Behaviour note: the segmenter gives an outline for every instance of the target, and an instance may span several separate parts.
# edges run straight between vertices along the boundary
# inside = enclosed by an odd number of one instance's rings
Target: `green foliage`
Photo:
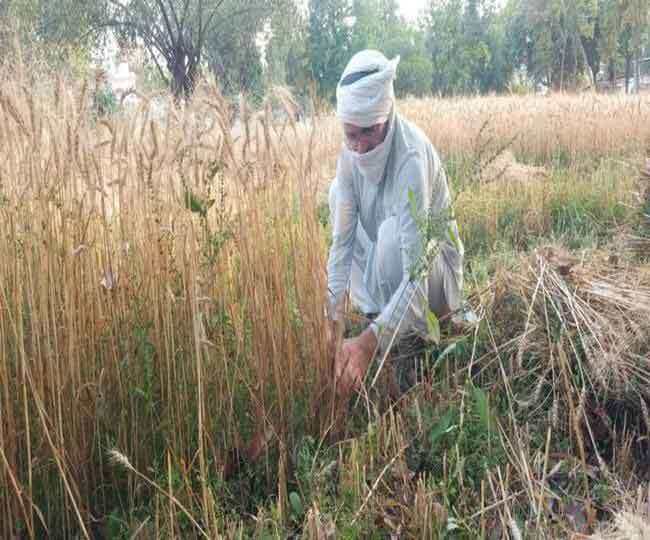
[[[339,79],[350,56],[350,30],[349,26],[350,6],[346,0],[310,0],[309,7],[308,51],[309,65],[312,78],[316,82],[319,94],[322,98],[333,100],[335,96],[335,90]]]
[[[142,371],[141,386],[133,388],[133,393],[142,399],[148,410],[152,412],[155,405],[154,384],[154,359],[156,352],[155,348],[148,336],[150,328],[146,327],[135,327],[133,338],[135,342],[136,351],[134,359],[138,368]]]
[[[55,2],[44,0],[12,0],[3,3],[0,9],[0,49],[6,57],[2,59],[12,61],[19,55],[33,64],[42,63],[57,70],[62,70],[75,76],[84,76],[90,64],[93,53],[100,49],[104,43],[105,34],[95,27],[94,20],[104,12],[104,1],[82,0],[59,0]]]
[[[427,309],[426,315],[427,317],[427,325],[428,337],[434,344],[439,344],[441,336],[439,320],[436,316],[431,310]]]
[[[413,470],[427,473],[435,484],[439,486],[451,509],[456,505],[466,489],[475,490],[480,489],[481,481],[487,472],[506,462],[506,455],[498,433],[499,417],[495,407],[484,390],[469,383],[465,386],[460,400],[444,406],[436,407],[427,403],[420,411],[424,427],[424,436],[415,440],[408,453],[409,466]]]
[[[431,8],[424,22],[427,32],[427,46],[433,66],[432,88],[434,92],[444,95],[504,90],[514,69],[507,46],[506,29],[506,20],[503,12],[498,13],[493,2],[489,0],[437,0],[431,3]]]
[[[192,212],[198,214],[201,218],[206,219],[208,210],[214,205],[215,199],[204,200],[190,189],[185,188],[184,200],[186,208]]]
[[[96,92],[93,97],[93,108],[98,117],[108,116],[117,112],[119,106],[118,101],[115,95],[109,87],[106,86]]]
[[[457,417],[457,410],[454,408],[449,408],[441,417],[430,429],[428,436],[428,442],[430,446],[430,452],[433,454],[437,452],[439,444],[444,436],[449,434],[459,427],[453,423]]]
[[[270,84],[292,86],[296,93],[304,93],[308,85],[310,69],[310,60],[308,56],[308,35],[307,20],[297,5],[292,1],[273,13],[269,27],[268,43],[266,49],[266,76]]]
[[[395,82],[395,91],[398,98],[409,95],[420,96],[430,93],[433,66],[426,53],[424,32],[414,27],[398,16],[397,3],[393,0],[356,0],[353,4],[352,14],[354,18],[351,37],[350,53],[353,54],[364,49],[376,49],[382,51],[389,59],[399,55],[401,59],[398,70],[398,76]]]
[[[440,245],[444,242],[450,242],[454,245],[458,246],[459,240],[454,231],[453,218],[453,210],[450,208],[439,214],[434,214],[432,208],[425,210],[421,208],[422,202],[418,200],[414,192],[409,189],[408,196],[411,214],[415,222],[419,235],[419,241],[416,252],[412,254],[413,262],[410,275],[413,280],[419,279],[427,274],[433,262],[440,252]]]

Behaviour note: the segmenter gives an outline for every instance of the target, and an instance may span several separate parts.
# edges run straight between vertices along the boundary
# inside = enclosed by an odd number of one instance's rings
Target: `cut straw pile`
[[[650,429],[647,401],[650,397],[650,267],[623,263],[616,257],[598,253],[583,261],[558,247],[546,247],[537,250],[514,271],[504,273],[497,277],[492,307],[497,343],[502,344],[493,356],[500,359],[508,375],[506,385],[511,385],[518,406],[528,419],[549,419],[555,431],[559,428],[578,444],[579,454],[585,457],[585,449],[593,449],[599,465],[604,465],[597,450],[603,447],[603,439],[616,442],[615,429],[625,422],[624,430],[639,437]],[[525,381],[518,395],[518,381]],[[628,415],[624,418],[620,416],[622,411]]]
[[[643,488],[639,488],[635,496],[629,497],[621,509],[617,510],[612,523],[601,532],[593,537],[596,540],[644,540],[650,537],[650,493],[647,487]]]

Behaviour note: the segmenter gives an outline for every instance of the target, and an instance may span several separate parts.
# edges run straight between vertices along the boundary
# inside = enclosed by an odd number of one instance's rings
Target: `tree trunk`
[[[615,89],[616,87],[616,68],[615,61],[612,57],[608,63],[608,77],[612,88]]]
[[[171,89],[176,101],[179,102],[184,95],[185,81],[187,75],[183,60],[184,55],[176,54],[174,58],[174,63],[169,68],[172,76],[171,79]]]
[[[627,95],[629,92],[629,83],[631,76],[632,63],[632,59],[631,55],[626,55],[625,60],[625,90]]]
[[[192,95],[197,74],[197,62],[188,54],[182,49],[178,49],[174,56],[173,63],[168,66],[171,76],[171,89],[176,101],[180,101],[183,98],[188,99]]]
[[[566,54],[568,42],[568,36],[565,36],[563,42],[563,47],[561,55],[560,74],[560,92],[564,92],[564,76],[565,66]]]
[[[640,61],[641,57],[640,50],[638,47],[636,50],[635,73],[635,91],[636,93],[640,93],[640,80],[641,70]]]
[[[197,64],[192,58],[188,62],[186,73],[184,91],[185,98],[188,99],[194,92],[197,75]]]

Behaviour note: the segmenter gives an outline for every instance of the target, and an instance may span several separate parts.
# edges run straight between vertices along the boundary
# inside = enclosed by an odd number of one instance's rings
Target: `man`
[[[337,163],[336,177],[332,183],[329,198],[333,237],[328,263],[329,315],[331,321],[340,321],[344,296],[349,283],[351,300],[365,315],[377,314],[371,325],[357,337],[345,340],[337,353],[335,364],[338,392],[343,398],[360,385],[376,350],[386,351],[391,344],[410,333],[427,335],[427,309],[442,317],[459,308],[461,301],[463,248],[451,213],[449,188],[439,157],[424,133],[396,112],[393,85],[399,58],[389,61],[381,52],[366,50],[355,55],[345,69],[337,88],[337,116],[342,122],[345,142]],[[422,217],[444,222],[444,234],[427,238],[422,226]]]

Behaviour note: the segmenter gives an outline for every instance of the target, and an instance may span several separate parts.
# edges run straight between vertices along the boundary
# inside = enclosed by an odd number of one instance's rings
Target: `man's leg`
[[[397,217],[389,217],[379,227],[377,246],[366,277],[369,292],[382,302],[382,307],[386,305],[403,280],[403,267]],[[447,315],[454,306],[449,305],[448,296],[453,298],[460,294],[453,294],[458,288],[455,277],[448,271],[444,253],[441,253],[434,261],[430,270],[428,278],[428,299],[429,307],[439,318]]]
[[[404,274],[397,218],[392,217],[385,220],[380,226],[374,259],[371,263],[372,272],[368,276],[369,290],[379,298],[385,306],[401,284]],[[396,398],[415,384],[421,369],[420,364],[427,348],[426,342],[420,334],[427,331],[421,328],[419,332],[408,332],[404,337],[394,344],[391,354],[392,361],[388,369],[394,369],[394,384],[390,383],[392,397]],[[445,282],[450,280],[451,276],[445,274],[446,270],[445,260],[442,254],[433,262],[428,279],[428,293],[429,307],[439,318],[448,314],[450,310],[445,290]]]

